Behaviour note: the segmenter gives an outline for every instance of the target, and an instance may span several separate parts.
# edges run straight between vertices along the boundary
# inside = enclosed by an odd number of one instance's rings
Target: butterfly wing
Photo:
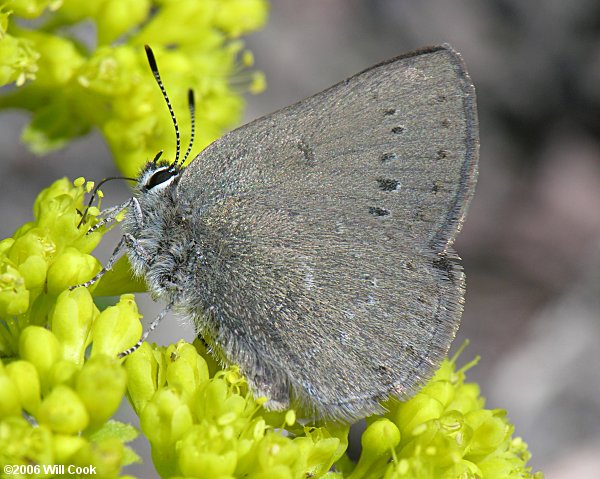
[[[446,353],[459,325],[464,294],[464,276],[450,247],[462,224],[477,179],[478,131],[474,89],[459,55],[446,45],[415,52],[374,66],[310,98],[232,131],[203,151],[183,173],[177,195],[191,220],[203,266],[194,270],[193,309],[202,335],[229,361],[240,365],[256,394],[270,396],[270,407],[286,407],[291,395],[321,417],[351,420],[379,410],[378,402],[390,396],[406,397],[431,376]]]

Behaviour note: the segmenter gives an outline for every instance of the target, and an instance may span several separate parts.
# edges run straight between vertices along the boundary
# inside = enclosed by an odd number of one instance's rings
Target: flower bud
[[[416,427],[430,420],[439,418],[444,409],[441,403],[436,399],[425,394],[419,393],[407,402],[400,405],[394,419],[395,424],[410,433]]]
[[[51,3],[51,0],[20,0],[19,2],[10,2],[10,8],[13,14],[20,17],[28,19],[33,19],[39,17],[49,5]]]
[[[66,434],[53,434],[53,449],[55,457],[54,462],[56,464],[62,464],[67,463],[72,464],[73,462],[71,458],[75,453],[87,444],[87,441],[81,436]]]
[[[140,416],[140,425],[142,430],[147,437],[152,447],[154,463],[160,475],[169,477],[173,474],[176,463],[176,443],[193,425],[193,418],[188,406],[172,388],[163,388],[158,390],[152,399],[142,410]]]
[[[257,471],[272,472],[276,478],[279,473],[285,478],[286,471],[290,471],[290,477],[295,477],[291,474],[293,465],[298,461],[306,462],[306,457],[298,457],[302,453],[301,449],[296,447],[290,439],[282,436],[278,433],[272,431],[257,443],[256,447],[254,463],[254,467]],[[306,451],[304,451],[304,456],[306,455]]]
[[[421,391],[421,393],[425,394],[441,403],[445,408],[454,398],[456,389],[449,381],[439,380],[437,381],[432,381],[425,386]]]
[[[48,264],[42,256],[35,255],[33,256],[29,256],[25,261],[18,265],[18,269],[20,273],[24,278],[27,289],[32,290],[37,290],[41,291],[45,283]]]
[[[223,405],[228,396],[228,387],[226,381],[220,378],[214,378],[207,383],[207,385],[199,390],[197,394],[197,397],[194,403],[195,409],[194,411],[200,421],[205,418],[210,421],[214,421],[222,414],[227,412]]]
[[[66,38],[57,35],[53,35],[39,30],[25,30],[20,33],[34,43],[35,47],[40,56],[37,63],[38,69],[36,77],[36,87],[39,88],[55,89],[59,87],[64,87],[73,76],[78,67],[84,62],[84,58],[74,43]],[[54,132],[72,132],[75,125],[69,127],[60,127],[63,125],[56,125]],[[62,114],[57,120],[61,120],[68,115]],[[29,129],[29,134],[34,133],[34,129]],[[49,105],[55,105],[59,102],[54,102]]]
[[[40,402],[40,382],[37,370],[33,364],[27,361],[18,360],[11,363],[6,366],[6,372],[16,386],[19,394],[20,403],[25,410],[34,415]]]
[[[93,320],[99,313],[87,288],[77,288],[71,291],[67,290],[62,292],[57,299],[50,318],[53,333],[61,343],[62,351],[62,357],[71,361],[78,365],[83,365],[85,349],[91,341],[90,334]]]
[[[233,476],[237,463],[236,452],[231,450],[220,453],[202,450],[196,446],[198,438],[191,434],[182,441],[178,461],[179,467],[183,475],[203,479],[209,479],[223,477]]]
[[[53,439],[52,434],[45,426],[34,426],[25,419],[19,415],[4,418],[0,423],[0,460],[2,465],[9,464],[52,464],[54,459],[52,448],[53,444]],[[3,477],[14,477],[3,474]]]
[[[149,13],[151,4],[148,0],[108,0],[103,2],[96,16],[98,36],[98,41],[100,45],[108,44],[135,27],[144,21]]]
[[[17,269],[10,265],[6,260],[0,259],[0,316],[7,317],[19,315],[24,313],[28,310],[30,293],[26,288],[26,282]]]
[[[166,351],[165,356],[167,359],[167,367],[166,376],[169,386],[175,387],[185,398],[190,398],[199,386],[205,383],[209,380],[208,367],[206,361],[200,356],[192,345],[183,341],[179,341],[176,345],[169,346]]]
[[[159,445],[164,444],[173,444],[192,426],[193,422],[191,413],[188,407],[182,400],[180,396],[173,390],[169,388],[164,388],[159,390],[143,410],[140,416],[140,421],[141,427],[151,443]]]
[[[217,12],[216,22],[217,26],[227,32],[233,37],[239,36],[245,32],[259,28],[266,22],[268,11],[267,7],[264,1],[260,0],[229,0],[224,2]]]
[[[330,431],[325,428],[304,427],[305,437],[297,437],[293,440],[293,444],[299,448],[298,459],[294,466],[294,471],[298,474],[304,473],[319,477],[326,473],[332,466],[344,453],[347,447],[347,438],[348,428],[337,428],[332,425]],[[341,437],[332,436],[333,433],[340,434]]]
[[[364,476],[366,472],[370,470],[374,463],[381,457],[385,455],[391,455],[391,451],[400,443],[400,432],[397,426],[387,418],[377,420],[369,425],[361,437],[362,452],[356,467],[350,476],[350,479],[359,478]]]
[[[123,477],[119,474],[124,460],[125,448],[122,442],[115,438],[109,438],[89,443],[89,441],[73,455],[70,460],[73,466],[83,468],[92,466],[94,469],[94,474],[88,477],[110,478]],[[87,477],[83,475],[79,477]]]
[[[9,416],[19,416],[21,413],[21,406],[18,387],[3,368],[0,372],[0,420]]]
[[[33,364],[38,372],[43,394],[49,386],[49,372],[54,364],[60,357],[60,344],[54,334],[46,329],[38,326],[28,326],[22,332],[19,339],[19,354],[21,358]]]
[[[116,358],[100,355],[96,355],[86,362],[76,379],[75,389],[90,415],[90,424],[88,428],[95,429],[103,425],[118,409],[126,389],[126,374],[124,369]]]
[[[489,454],[495,450],[510,435],[511,431],[509,427],[503,419],[505,412],[498,410],[494,411],[490,410],[477,410],[469,413],[465,416],[466,422],[473,430],[473,435],[469,449],[469,456],[481,456]]]
[[[55,432],[67,434],[75,434],[85,429],[89,422],[89,415],[83,403],[78,395],[69,387],[62,385],[58,385],[46,396],[40,405],[37,412],[36,417],[39,423],[45,425]]]
[[[159,374],[159,370],[165,369],[157,360],[163,360],[162,354],[147,343],[143,343],[137,351],[130,355],[124,363],[124,366],[127,373],[127,381],[128,393],[133,407],[138,415],[153,396],[159,385],[162,386],[163,382],[157,383]]]
[[[469,383],[471,384],[464,384],[457,388],[456,387],[455,396],[446,408],[449,410],[453,409],[462,412],[460,413],[466,414],[471,411],[483,408],[484,402],[479,395],[480,391],[478,384]]]
[[[142,326],[139,319],[141,316],[138,312],[134,297],[132,294],[121,295],[120,301],[114,306],[109,307],[102,311],[95,321],[92,328],[93,342],[91,354],[92,357],[99,354],[115,357],[122,352],[134,345],[140,339],[142,332]]]
[[[85,254],[72,247],[67,247],[52,263],[48,271],[47,285],[48,293],[53,295],[57,295],[71,287],[78,285],[92,278],[101,268],[99,261],[91,255]]]

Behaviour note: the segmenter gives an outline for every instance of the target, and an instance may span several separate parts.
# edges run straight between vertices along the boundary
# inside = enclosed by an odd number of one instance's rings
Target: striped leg
[[[122,358],[129,355],[137,350],[147,338],[149,334],[153,331],[172,308],[174,303],[169,303],[159,314],[150,325],[149,329],[144,332],[139,340],[135,345],[119,354],[117,358]]]
[[[99,217],[101,217],[100,221],[93,226],[88,230],[86,234],[89,234],[95,231],[104,225],[109,224],[115,221],[119,213],[123,210],[131,206],[132,206],[132,197],[124,203],[106,209],[100,212]]]
[[[131,234],[124,234],[113,252],[106,265],[91,279],[83,283],[72,286],[68,289],[71,291],[79,287],[89,287],[98,281],[107,271],[111,270],[114,265],[126,248],[133,249],[135,253],[145,258],[146,262],[151,262],[152,258],[147,253]]]

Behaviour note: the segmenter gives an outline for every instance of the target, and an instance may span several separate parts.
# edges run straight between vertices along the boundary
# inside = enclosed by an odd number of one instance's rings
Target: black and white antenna
[[[149,45],[144,46],[150,67],[151,70],[160,89],[168,107],[174,125],[176,136],[176,157],[171,167],[175,167],[179,164],[180,146],[180,134],[178,125],[175,114],[166,91],[162,82],[155,57]]]
[[[193,90],[190,88],[188,91],[188,105],[190,113],[191,123],[191,133],[189,145],[187,150],[181,163],[183,165],[191,152],[193,145],[195,134],[195,103]]]

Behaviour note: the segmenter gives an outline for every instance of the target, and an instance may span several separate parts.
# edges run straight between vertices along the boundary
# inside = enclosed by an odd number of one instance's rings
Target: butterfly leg
[[[122,358],[129,355],[137,350],[147,338],[150,333],[157,327],[162,320],[172,308],[174,303],[171,302],[163,309],[150,325],[150,326],[143,334],[136,344],[130,348],[122,352],[117,357]]]
[[[119,205],[114,206],[106,209],[100,212],[99,215],[101,218],[98,222],[89,229],[86,234],[89,234],[95,231],[104,225],[109,224],[115,221],[119,213],[123,210],[131,206],[132,206],[132,199],[130,199],[125,202]]]
[[[73,290],[78,287],[89,287],[98,281],[106,272],[110,271],[125,249],[131,249],[138,255],[144,258],[149,264],[153,260],[131,234],[126,233],[122,237],[105,266],[91,279],[83,283],[69,287],[69,290]]]

